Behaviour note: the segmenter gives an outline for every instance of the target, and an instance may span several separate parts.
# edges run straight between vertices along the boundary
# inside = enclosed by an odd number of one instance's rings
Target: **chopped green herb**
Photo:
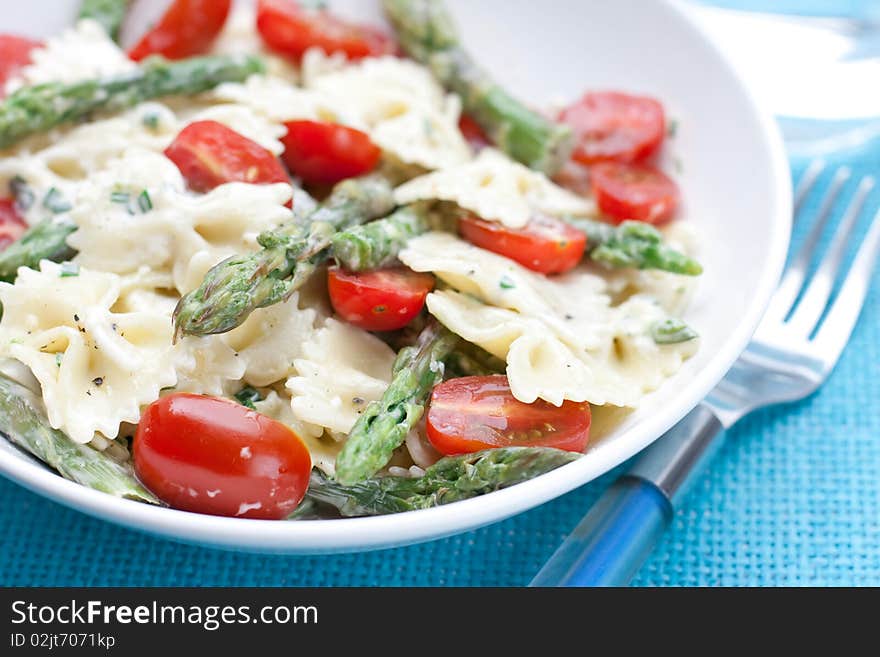
[[[153,206],[151,198],[147,190],[145,188],[138,197],[137,201],[141,212],[145,214],[153,209]]]
[[[299,4],[303,9],[319,11],[326,10],[328,6],[326,0],[300,0]]]
[[[671,119],[668,124],[667,129],[667,136],[670,138],[675,138],[677,135],[679,127],[679,123],[678,119]]]
[[[677,344],[695,339],[699,336],[693,329],[680,319],[672,318],[658,321],[653,324],[650,329],[652,337],[656,344]]]
[[[130,201],[130,195],[128,192],[120,191],[113,191],[111,194],[111,202],[121,204],[128,204]]]
[[[79,276],[80,270],[78,264],[71,262],[65,262],[61,264],[60,271],[60,277],[74,277]]]
[[[52,187],[47,193],[43,200],[43,206],[55,214],[66,212],[72,209],[72,205],[66,200],[61,192],[54,187]]]
[[[59,352],[55,354],[55,358],[56,366],[60,368],[62,364],[63,357],[63,353]]]
[[[147,128],[154,131],[158,129],[160,121],[160,116],[156,113],[152,112],[143,116],[142,120],[142,124]]]
[[[256,410],[255,403],[263,400],[264,398],[258,390],[250,386],[247,386],[234,395],[235,399],[241,404],[252,410]]]
[[[10,192],[20,210],[25,212],[31,208],[35,200],[35,194],[24,178],[15,175],[9,183]]]
[[[508,276],[504,275],[499,282],[499,286],[503,289],[511,289],[515,288],[515,284]]]

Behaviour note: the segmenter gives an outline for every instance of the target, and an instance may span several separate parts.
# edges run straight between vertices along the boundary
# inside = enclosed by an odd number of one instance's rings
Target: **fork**
[[[820,238],[836,206],[842,190],[852,174],[847,166],[836,169],[807,239],[786,270],[748,347],[708,397],[640,456],[625,474],[613,483],[534,578],[529,586],[623,586],[630,582],[662,534],[691,483],[721,443],[724,432],[749,413],[762,407],[804,399],[816,391],[831,373],[852,333],[865,299],[880,247],[880,211],[874,218],[833,303],[828,307],[836,281],[840,278],[849,244],[853,243],[856,225],[876,181],[868,175],[860,180],[828,248],[809,281],[810,266],[820,252]],[[823,162],[814,160],[806,170],[795,192],[795,217],[800,220],[804,201],[826,167]]]

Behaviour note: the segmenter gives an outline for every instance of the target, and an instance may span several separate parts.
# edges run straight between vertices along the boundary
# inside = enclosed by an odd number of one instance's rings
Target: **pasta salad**
[[[116,496],[193,512],[259,519],[304,519],[396,513],[454,502],[520,483],[573,461],[589,448],[592,412],[603,407],[634,408],[698,349],[698,335],[682,318],[701,270],[687,223],[675,220],[681,200],[677,183],[655,165],[670,130],[662,103],[619,92],[589,92],[563,109],[535,111],[497,84],[464,49],[442,0],[383,0],[393,33],[346,21],[322,6],[294,0],[171,2],[164,15],[128,49],[117,44],[127,0],[85,0],[77,24],[44,42],[0,34],[0,347],[0,432],[68,479]]]

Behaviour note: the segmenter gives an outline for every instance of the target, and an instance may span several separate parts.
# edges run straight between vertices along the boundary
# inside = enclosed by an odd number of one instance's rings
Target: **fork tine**
[[[811,191],[819,177],[824,170],[826,165],[825,160],[817,159],[812,161],[805,171],[798,184],[794,194],[794,211],[796,215],[799,212],[808,193]]]
[[[810,334],[823,314],[845,255],[847,244],[868,197],[875,184],[873,177],[867,176],[861,180],[854,196],[845,212],[844,217],[836,230],[832,243],[788,322],[793,329],[806,336]]]
[[[880,210],[873,220],[835,302],[832,305],[813,342],[817,348],[818,354],[829,366],[836,362],[849,339],[860,313],[870,285],[880,246]]]
[[[818,212],[818,218],[801,249],[786,271],[779,286],[772,298],[765,317],[766,322],[778,323],[787,316],[797,298],[802,287],[813,256],[831,212],[843,186],[851,175],[851,170],[847,167],[841,167],[834,175]]]

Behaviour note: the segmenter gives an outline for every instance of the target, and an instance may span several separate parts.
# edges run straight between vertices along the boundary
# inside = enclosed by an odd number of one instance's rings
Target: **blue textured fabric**
[[[830,380],[811,400],[757,413],[730,432],[726,444],[675,517],[672,528],[635,580],[640,585],[880,585],[880,279],[879,273],[851,343]],[[285,557],[239,554],[177,544],[118,528],[47,501],[7,481],[0,479],[0,585],[123,586],[277,585],[316,586],[437,585],[517,586],[526,584],[610,481],[610,475],[530,512],[474,532],[416,546],[372,553],[321,557]],[[880,171],[880,151],[861,155],[849,192],[860,174]],[[875,192],[869,205],[872,212],[880,205],[880,192]]]

